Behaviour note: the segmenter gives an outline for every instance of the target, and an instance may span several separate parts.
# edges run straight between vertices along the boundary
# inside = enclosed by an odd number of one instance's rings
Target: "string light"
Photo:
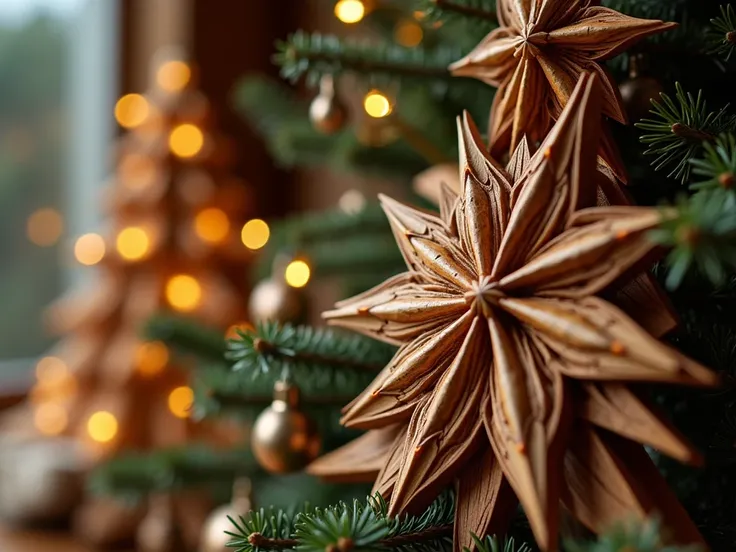
[[[183,90],[191,80],[191,69],[184,61],[173,60],[165,63],[160,66],[157,72],[156,79],[159,87],[168,92],[177,92]]]
[[[189,417],[190,412],[194,399],[194,394],[192,388],[185,386],[181,386],[172,390],[168,397],[168,407],[172,414],[178,418],[182,418],[183,419]]]
[[[66,409],[62,406],[58,404],[49,402],[36,407],[34,413],[34,424],[37,430],[44,435],[49,436],[55,436],[60,434],[68,427],[68,415]]]
[[[123,127],[129,129],[135,128],[143,124],[148,117],[150,111],[149,104],[145,97],[139,94],[127,94],[120,98],[116,103],[114,112],[117,122]]]
[[[160,341],[149,342],[141,343],[136,350],[136,366],[139,373],[145,377],[152,377],[162,372],[168,363],[170,358],[169,351],[165,344]]]
[[[182,158],[191,158],[198,154],[201,150],[204,144],[204,136],[200,128],[193,124],[186,123],[176,126],[171,132],[169,138],[169,146],[172,153]]]
[[[74,248],[74,254],[77,261],[86,266],[92,266],[100,262],[103,258],[105,254],[105,241],[100,235],[93,233],[89,233],[81,236],[76,240]]]
[[[255,250],[259,249],[266,245],[270,236],[270,230],[268,224],[264,221],[260,219],[252,219],[243,226],[241,233],[241,238],[242,242],[248,249]]]
[[[353,189],[345,192],[338,201],[339,208],[344,212],[348,214],[357,214],[364,208],[366,201],[365,196],[358,190]]]
[[[311,275],[311,271],[307,263],[302,260],[294,260],[289,263],[285,270],[284,276],[287,284],[293,287],[298,288],[304,287],[308,282]]]
[[[157,173],[157,169],[155,161],[147,156],[136,153],[128,153],[121,158],[118,167],[118,173],[124,185],[131,190],[140,190],[144,189],[154,181]]]
[[[63,219],[60,213],[56,210],[52,208],[41,208],[32,213],[29,217],[27,223],[27,235],[29,240],[36,245],[46,247],[54,245],[59,239],[63,233],[64,225]]]
[[[401,45],[409,48],[418,46],[422,41],[424,33],[421,26],[413,20],[405,20],[398,23],[394,30],[394,37],[397,43]]]
[[[383,118],[390,114],[392,110],[391,104],[387,97],[381,92],[377,90],[372,90],[364,97],[363,105],[365,110],[368,115],[374,118]]]
[[[186,312],[194,310],[201,303],[202,291],[199,282],[192,276],[184,274],[180,274],[172,277],[167,281],[165,292],[167,300],[172,307],[177,310]]]
[[[69,371],[67,366],[64,361],[57,357],[49,356],[40,359],[36,365],[36,378],[39,383],[52,385],[60,382],[69,376]]]
[[[334,10],[335,16],[342,22],[348,24],[353,24],[362,20],[366,11],[365,6],[361,0],[339,0],[335,5]]]
[[[89,417],[87,424],[87,430],[88,434],[93,441],[100,443],[107,443],[113,440],[117,435],[119,427],[118,421],[114,415],[107,411],[97,411]]]
[[[204,241],[211,243],[219,243],[225,240],[229,233],[230,229],[230,221],[226,213],[222,210],[218,208],[205,208],[196,215],[194,222],[195,233]]]
[[[150,239],[147,232],[143,228],[135,226],[123,228],[118,234],[116,240],[116,248],[121,257],[129,261],[136,261],[142,259],[149,252],[150,244]]]

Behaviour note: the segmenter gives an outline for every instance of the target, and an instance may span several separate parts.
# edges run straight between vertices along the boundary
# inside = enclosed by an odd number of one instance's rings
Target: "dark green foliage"
[[[564,548],[566,552],[678,552],[704,552],[700,547],[669,546],[664,544],[659,526],[655,521],[643,524],[636,524],[622,525],[613,529],[593,542],[566,542]]]
[[[144,337],[149,340],[159,340],[180,352],[193,355],[203,360],[215,362],[225,363],[225,337],[222,332],[203,325],[191,319],[162,314],[156,316],[149,320],[143,330]]]
[[[480,539],[473,534],[477,552],[532,552],[532,549],[528,545],[524,543],[517,545],[513,537],[501,540],[495,536],[488,536],[484,539]],[[464,552],[470,552],[466,547]]]
[[[497,26],[496,7],[496,0],[415,0],[415,8],[425,14],[425,17],[435,20],[447,21],[457,17],[465,18],[491,26]]]
[[[238,474],[257,471],[257,465],[249,452],[244,449],[227,451],[213,450],[202,445],[192,445],[182,448],[167,449],[146,453],[128,453],[115,458],[97,468],[91,475],[88,481],[89,488],[94,493],[114,496],[123,500],[132,501],[143,500],[149,493],[175,491],[187,488],[209,485],[216,483],[230,483]]]
[[[711,19],[713,28],[710,34],[713,46],[709,52],[723,57],[728,62],[736,49],[736,12],[731,4],[720,6],[721,16]]]
[[[354,500],[351,505],[343,502],[325,509],[305,507],[297,513],[262,509],[238,520],[233,520],[234,530],[229,533],[233,538],[230,545],[238,552],[256,552],[268,550],[298,550],[302,552],[319,552],[348,549],[354,552],[377,552],[387,550],[399,552],[439,552],[451,549],[452,524],[454,503],[451,495],[444,495],[437,499],[423,515],[418,517],[388,518],[387,505],[379,494],[364,501]]]
[[[373,376],[388,363],[394,352],[394,348],[371,339],[326,329],[303,326],[282,325],[268,322],[260,324],[252,331],[237,330],[239,338],[228,341],[228,351],[225,356],[233,363],[231,370],[243,372],[254,379],[263,374],[276,374],[287,379],[297,372],[309,373],[313,375],[324,374],[333,379],[341,378],[347,372],[356,372]]]
[[[730,269],[736,268],[736,196],[729,190],[714,189],[700,192],[689,198],[680,198],[677,207],[677,216],[664,222],[660,229],[652,232],[652,237],[656,242],[671,248],[666,261],[669,271],[666,281],[667,287],[671,289],[678,287],[689,270],[693,265],[715,285],[723,284]]]
[[[727,106],[718,111],[709,111],[701,90],[696,97],[685,92],[678,82],[676,86],[676,95],[674,101],[668,94],[661,94],[661,102],[653,101],[652,118],[643,120],[635,125],[648,133],[641,136],[641,142],[650,145],[645,154],[657,156],[652,163],[658,171],[666,168],[671,169],[669,176],[687,183],[691,170],[691,160],[700,154],[704,142],[715,140],[718,135],[726,131],[733,130],[736,125],[736,119],[726,113]]]
[[[692,190],[704,189],[729,189],[733,187],[736,173],[736,137],[733,133],[720,136],[715,142],[704,142],[704,155],[702,159],[691,159],[693,175],[707,179],[690,186]]]

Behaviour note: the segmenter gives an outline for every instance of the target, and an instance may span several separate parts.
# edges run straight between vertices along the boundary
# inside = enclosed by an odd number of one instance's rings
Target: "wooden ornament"
[[[309,108],[309,117],[312,124],[316,129],[325,134],[333,134],[343,129],[347,121],[348,116],[346,107],[342,103],[337,95],[335,90],[333,77],[330,75],[324,75],[320,82],[320,89],[319,93],[313,100]]]
[[[492,154],[499,157],[507,150],[510,154],[525,136],[532,143],[543,140],[569,100],[579,76],[586,72],[597,74],[601,84],[602,114],[621,123],[627,122],[618,87],[601,62],[613,57],[641,39],[674,28],[676,24],[653,20],[637,19],[598,5],[598,1],[564,0],[539,0],[533,3],[516,0],[497,0],[497,14],[500,27],[492,31],[466,56],[449,67],[454,75],[476,78],[498,89],[493,103],[489,129]],[[604,158],[612,162],[606,152],[615,148],[613,141],[604,134],[601,148]],[[625,178],[624,167],[616,162],[612,167],[621,180]]]
[[[304,316],[304,298],[301,292],[278,279],[267,279],[258,283],[253,289],[249,299],[249,312],[251,319],[255,322],[261,321],[296,322]]]
[[[637,121],[647,116],[652,108],[652,99],[659,99],[664,90],[662,84],[656,79],[644,73],[642,69],[643,59],[640,54],[639,56],[631,56],[629,63],[629,78],[619,85],[622,100],[630,120]]]
[[[251,444],[254,455],[262,467],[272,473],[289,473],[301,470],[317,457],[320,451],[321,439],[314,422],[300,409],[300,395],[298,387],[283,381],[275,383],[273,403],[259,415],[254,424],[251,436]]]
[[[252,488],[251,481],[244,477],[235,480],[231,502],[216,509],[210,514],[203,528],[198,552],[227,552],[233,550],[226,545],[233,538],[226,533],[235,529],[229,518],[238,521],[240,517],[244,516],[253,509],[251,493]]]
[[[168,493],[149,497],[147,514],[137,529],[136,538],[137,549],[141,552],[178,552],[185,549],[185,544],[174,514],[173,499]]]
[[[602,95],[597,76],[583,73],[553,129],[533,156],[523,138],[505,169],[488,154],[476,127],[467,115],[459,122],[460,192],[441,186],[439,217],[381,196],[381,201],[409,270],[323,314],[327,321],[400,346],[394,358],[367,389],[344,409],[344,425],[376,431],[399,424],[405,431],[386,452],[377,487],[389,499],[390,516],[423,509],[452,478],[459,487],[456,523],[480,536],[499,525],[503,517],[496,509],[508,510],[519,499],[541,550],[556,548],[564,465],[574,421],[582,419],[643,443],[657,445],[681,458],[689,458],[692,449],[673,430],[656,437],[650,433],[667,427],[643,402],[615,390],[631,381],[650,381],[696,385],[715,385],[714,374],[660,342],[608,299],[626,278],[632,278],[648,264],[655,247],[647,235],[670,215],[667,211],[623,205],[599,206],[596,152],[600,130]],[[350,454],[333,453],[334,474],[345,473]],[[469,461],[496,462],[504,476],[500,482],[493,465],[468,469]],[[580,397],[580,385],[593,385],[604,394]],[[622,427],[624,418],[646,424],[637,430]],[[458,538],[455,551],[470,543]],[[620,416],[621,424],[608,420],[608,416]],[[506,483],[514,493],[501,492]],[[320,465],[323,477],[330,466]],[[666,515],[672,508],[659,504]]]

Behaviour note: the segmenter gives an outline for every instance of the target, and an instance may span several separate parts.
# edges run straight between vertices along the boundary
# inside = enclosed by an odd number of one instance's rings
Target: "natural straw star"
[[[613,57],[644,37],[668,30],[677,24],[634,18],[598,5],[597,0],[498,0],[497,13],[500,26],[484,38],[471,53],[449,67],[454,75],[477,78],[498,89],[492,109],[489,130],[492,154],[499,156],[506,151],[512,152],[525,135],[533,144],[543,139],[567,103],[580,75],[586,71],[600,76],[603,114],[621,123],[627,122],[618,87],[601,62]],[[601,154],[619,176],[623,177],[625,171],[618,160],[614,142],[604,131]]]
[[[640,272],[654,247],[646,235],[669,214],[655,209],[626,206],[596,207],[596,146],[599,133],[601,93],[595,76],[583,74],[562,115],[536,154],[530,158],[524,139],[505,169],[486,153],[476,128],[467,116],[460,124],[460,194],[443,187],[439,218],[384,197],[382,201],[409,270],[323,314],[328,321],[401,346],[395,357],[370,386],[345,409],[344,425],[377,431],[315,463],[309,471],[322,476],[351,474],[344,463],[370,444],[385,457],[375,488],[390,499],[391,515],[423,508],[450,482],[457,481],[456,550],[472,545],[468,535],[501,531],[518,497],[543,550],[556,549],[560,502],[582,522],[597,531],[627,515],[644,515],[656,509],[680,542],[699,542],[699,533],[665,487],[640,443],[646,443],[685,461],[695,461],[698,454],[623,383],[643,381],[709,385],[715,382],[713,373],[661,343],[608,299],[621,281]],[[377,465],[373,462],[354,469],[365,477]]]

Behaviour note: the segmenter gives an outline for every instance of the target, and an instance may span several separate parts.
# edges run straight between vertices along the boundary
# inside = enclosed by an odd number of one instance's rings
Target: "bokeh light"
[[[165,290],[166,298],[169,303],[174,309],[185,312],[195,310],[201,302],[202,294],[201,284],[192,275],[180,274],[172,277],[168,280]]]
[[[172,390],[168,397],[168,405],[169,409],[174,416],[183,419],[189,417],[190,412],[194,399],[194,394],[192,388],[185,386],[181,386]]]
[[[218,208],[205,208],[195,215],[194,226],[195,232],[199,238],[206,242],[213,243],[221,243],[228,236],[230,229],[230,221],[226,213],[222,210]]]
[[[52,356],[48,356],[40,359],[36,365],[36,378],[39,383],[46,385],[55,385],[65,380],[70,374],[69,370],[65,362],[60,358]]]
[[[252,219],[243,226],[241,233],[241,238],[242,242],[248,249],[255,250],[259,249],[266,245],[270,236],[270,230],[268,224],[264,221],[260,219]]]
[[[356,23],[362,20],[366,11],[364,3],[360,0],[339,0],[335,5],[334,10],[335,16],[342,22],[348,24]]]
[[[115,106],[115,117],[120,126],[129,129],[137,127],[143,124],[149,116],[150,111],[149,104],[145,97],[139,94],[127,94],[119,99]]]
[[[377,90],[372,90],[364,97],[363,105],[365,110],[368,115],[374,118],[381,118],[385,117],[391,113],[392,107],[390,102],[386,95]]]
[[[104,258],[105,252],[105,241],[99,234],[91,233],[80,236],[76,241],[74,247],[74,255],[78,262],[84,265],[89,266],[97,264]]]
[[[398,22],[394,30],[394,37],[397,43],[401,45],[409,48],[418,46],[422,41],[424,35],[421,25],[411,19]]]
[[[87,422],[87,430],[88,434],[93,441],[100,443],[108,443],[114,439],[118,433],[119,425],[118,421],[114,415],[107,411],[97,411],[90,416]]]
[[[142,259],[149,252],[150,246],[150,239],[147,232],[143,228],[135,226],[123,228],[118,234],[116,240],[116,249],[122,258],[129,261],[136,261]]]
[[[191,80],[191,69],[185,62],[177,60],[173,60],[164,63],[160,66],[155,77],[160,88],[168,92],[177,92],[184,89]]]
[[[49,436],[55,436],[60,434],[68,427],[68,415],[66,410],[62,405],[52,402],[48,402],[35,407],[34,414],[34,425],[41,434]]]
[[[176,126],[171,132],[169,138],[169,146],[172,153],[182,158],[191,158],[198,154],[201,150],[204,144],[204,136],[200,128],[193,124],[186,123]]]
[[[145,377],[152,377],[157,375],[163,371],[169,361],[170,355],[167,347],[162,341],[142,342],[136,350],[136,366],[139,373]]]
[[[352,189],[347,191],[339,198],[338,203],[339,208],[344,212],[348,214],[357,214],[365,207],[366,201],[365,196],[358,190]]]
[[[311,274],[310,268],[306,262],[302,260],[294,260],[289,263],[285,270],[284,276],[287,284],[293,287],[298,288],[304,287],[309,281]]]
[[[41,208],[32,213],[29,217],[27,223],[27,235],[29,240],[36,245],[46,247],[54,245],[62,235],[64,228],[64,222],[60,213],[56,210],[52,208]]]

